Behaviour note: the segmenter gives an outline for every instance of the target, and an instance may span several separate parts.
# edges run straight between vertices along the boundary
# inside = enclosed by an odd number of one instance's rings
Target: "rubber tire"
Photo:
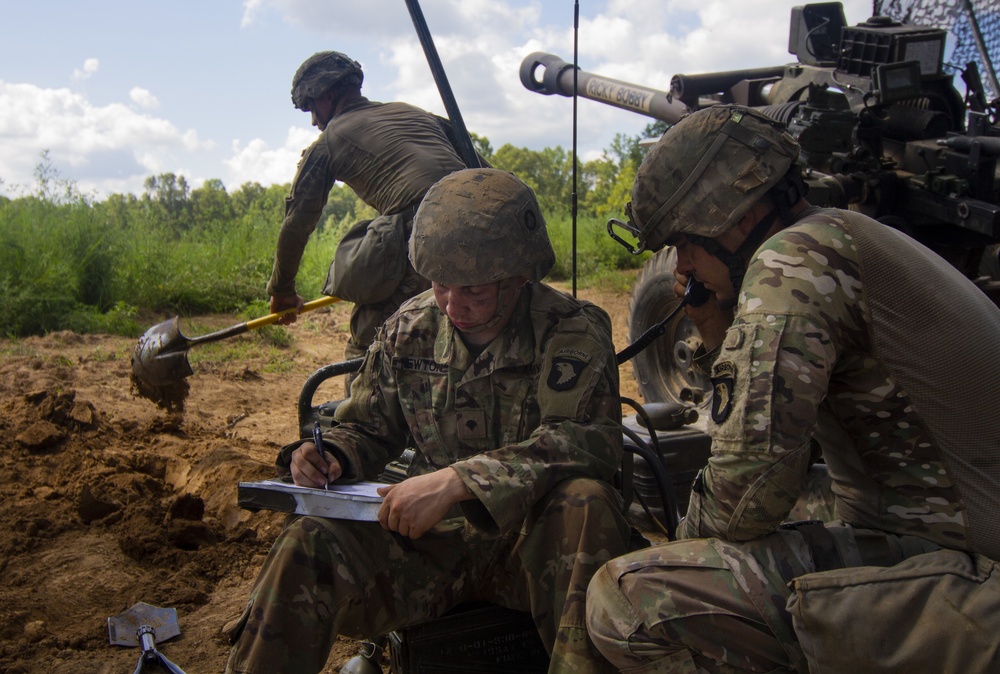
[[[632,359],[634,375],[644,402],[671,402],[708,408],[710,399],[710,382],[707,376],[691,364],[691,356],[702,345],[696,329],[683,311],[667,325],[665,333]],[[628,326],[629,342],[633,343],[648,329],[661,321],[677,306],[679,299],[673,289],[675,281],[673,273],[676,263],[676,252],[671,246],[659,251],[646,262],[636,278],[629,304]]]

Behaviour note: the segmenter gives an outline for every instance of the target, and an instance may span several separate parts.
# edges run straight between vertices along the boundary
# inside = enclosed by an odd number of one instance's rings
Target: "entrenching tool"
[[[180,631],[175,608],[165,609],[140,602],[118,615],[107,619],[108,623],[109,640],[112,645],[127,646],[141,646],[143,651],[133,674],[139,674],[149,668],[160,668],[172,674],[185,674],[183,670],[176,666],[156,649],[157,641],[163,642],[179,635]]]
[[[187,359],[187,351],[193,346],[217,341],[242,334],[261,327],[275,323],[280,317],[295,310],[289,309],[219,330],[199,337],[187,338],[180,332],[178,316],[154,326],[140,337],[132,355],[132,384],[139,394],[169,410],[182,410],[189,386],[184,379],[194,372]],[[300,312],[311,311],[340,301],[337,297],[325,296],[304,304]]]

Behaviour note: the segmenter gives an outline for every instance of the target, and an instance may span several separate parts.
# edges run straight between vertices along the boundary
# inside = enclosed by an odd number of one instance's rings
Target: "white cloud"
[[[82,69],[74,69],[73,74],[73,79],[76,81],[81,81],[87,79],[99,70],[99,61],[95,58],[89,58],[84,61]]]
[[[229,173],[225,182],[229,188],[234,189],[247,182],[256,182],[262,185],[282,184],[291,182],[303,150],[313,143],[317,137],[317,130],[299,127],[291,127],[288,132],[282,147],[272,149],[262,139],[253,139],[244,146],[238,139],[232,142],[232,156],[222,161]]]
[[[665,91],[669,90],[671,76],[783,65],[796,60],[787,50],[791,8],[802,0],[747,0],[741,4],[723,0],[612,0],[596,15],[581,19],[578,39],[580,67],[588,72]],[[513,20],[492,22],[490,31],[465,31],[475,39],[464,40],[458,35],[437,42],[467,126],[493,140],[533,147],[560,145],[568,149],[571,139],[572,102],[563,96],[544,96],[527,91],[517,77],[521,61],[533,51],[551,52],[567,61],[573,61],[573,26],[539,25],[532,20],[522,25]],[[581,153],[593,155],[596,147],[606,147],[615,133],[638,134],[652,119],[582,98],[578,105],[579,143]],[[401,93],[413,95],[423,55],[397,45],[393,64],[414,71],[399,78],[411,86]],[[871,11],[868,0],[846,0],[844,12],[849,25],[865,20]],[[475,59],[475,53],[490,55],[488,71],[471,67],[485,61]],[[434,100],[436,92],[425,90],[424,98]]]
[[[573,32],[571,11],[559,23],[551,6],[540,0],[424,0],[423,13],[465,124],[470,130],[489,138],[495,147],[507,142],[524,147],[571,146],[572,103],[563,96],[541,96],[522,87],[518,75],[521,60],[533,51],[550,52],[572,62]],[[778,66],[795,60],[787,51],[790,10],[803,0],[746,0],[740,4],[724,0],[610,0],[584,8],[578,39],[581,68],[599,75],[668,91],[673,74],[694,74],[751,67]],[[442,115],[446,110],[409,16],[397,0],[368,0],[363,3],[316,3],[303,0],[244,0],[245,17],[258,15],[264,8],[273,9],[285,22],[325,36],[335,49],[342,49],[361,62],[366,71],[365,94],[379,100],[403,100]],[[607,147],[615,133],[638,134],[652,119],[595,102],[581,99],[578,116],[580,153]],[[845,0],[845,13],[850,24],[866,19],[870,11],[869,0]],[[353,51],[358,39],[365,40],[364,50]]]
[[[159,101],[149,90],[139,87],[134,87],[129,91],[129,96],[131,100],[142,108],[148,110],[154,109],[159,107]]]
[[[241,21],[241,27],[244,28],[254,23],[258,15],[262,11],[262,7],[266,4],[266,0],[244,0],[243,5],[243,15]]]
[[[287,82],[301,59],[317,49],[339,49],[360,60],[366,71],[365,94],[376,100],[404,100],[442,115],[445,109],[405,5],[397,0],[320,3],[310,0],[244,0],[234,8],[211,10],[244,27],[235,45],[232,34],[220,35],[210,57],[196,43],[179,58],[184,67],[130,71],[125,82],[109,82],[123,56],[110,36],[101,63],[90,57],[72,75],[79,81],[102,71],[86,89],[87,95],[50,83],[44,71],[17,73],[17,81],[35,84],[0,83],[0,178],[6,185],[31,183],[40,152],[48,148],[54,167],[82,186],[93,183],[104,194],[122,190],[140,192],[144,177],[167,171],[184,175],[193,186],[205,177],[221,177],[231,190],[248,181],[277,185],[291,181],[301,151],[317,136],[306,115],[292,116],[287,100]],[[536,149],[571,146],[572,100],[562,96],[543,96],[523,88],[518,75],[522,60],[533,51],[549,52],[572,62],[574,41],[571,3],[540,0],[420,0],[428,25],[467,128],[490,139],[495,149],[505,143]],[[805,0],[594,0],[581,8],[579,39],[580,67],[603,76],[667,91],[672,76],[785,64],[795,60],[787,51],[790,10]],[[609,146],[615,134],[637,135],[652,119],[582,98],[578,106],[578,151],[589,158]],[[263,38],[270,46],[226,70],[227,101],[210,102],[203,92],[217,75],[203,64]],[[844,0],[846,19],[852,25],[868,18],[871,0]],[[211,139],[251,138],[212,148]],[[130,92],[113,103],[106,92]],[[276,76],[269,68],[279,62],[285,71]],[[129,88],[140,77],[149,88]],[[180,128],[198,124],[198,131]]]
[[[141,183],[145,176],[166,171],[176,172],[177,157],[210,150],[213,144],[200,140],[194,130],[181,131],[167,120],[137,113],[125,105],[117,103],[95,107],[84,97],[67,89],[45,89],[29,84],[11,84],[0,81],[0,144],[5,148],[0,157],[0,177],[7,186],[32,184],[34,167],[46,149],[54,166],[85,189],[95,188],[107,193],[106,179],[131,182],[135,191],[141,191]]]

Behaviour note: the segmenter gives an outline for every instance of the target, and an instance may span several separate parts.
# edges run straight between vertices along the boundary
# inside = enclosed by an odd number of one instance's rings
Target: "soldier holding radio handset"
[[[594,575],[587,596],[587,625],[594,643],[617,669],[630,672],[792,672],[822,671],[995,672],[1000,644],[995,599],[1000,589],[1000,542],[995,524],[1000,512],[1000,442],[995,410],[1000,409],[1000,311],[977,287],[940,256],[908,236],[858,212],[810,206],[800,176],[798,143],[778,122],[751,108],[718,104],[686,116],[664,134],[639,168],[623,228],[638,238],[634,251],[676,247],[678,292],[692,276],[714,294],[714,301],[686,309],[710,352],[712,454],[693,484],[688,511],[673,541],[612,560]],[[832,479],[837,522],[786,522],[815,459],[820,452]]]

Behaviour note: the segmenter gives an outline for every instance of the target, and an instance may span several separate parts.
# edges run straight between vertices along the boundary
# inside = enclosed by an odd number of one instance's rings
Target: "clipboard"
[[[332,484],[326,489],[299,486],[288,480],[264,480],[252,482],[238,482],[238,506],[251,511],[267,510],[321,517],[362,521],[378,521],[377,514],[383,500],[376,492],[377,488],[387,484],[375,482],[363,482],[338,485]]]

